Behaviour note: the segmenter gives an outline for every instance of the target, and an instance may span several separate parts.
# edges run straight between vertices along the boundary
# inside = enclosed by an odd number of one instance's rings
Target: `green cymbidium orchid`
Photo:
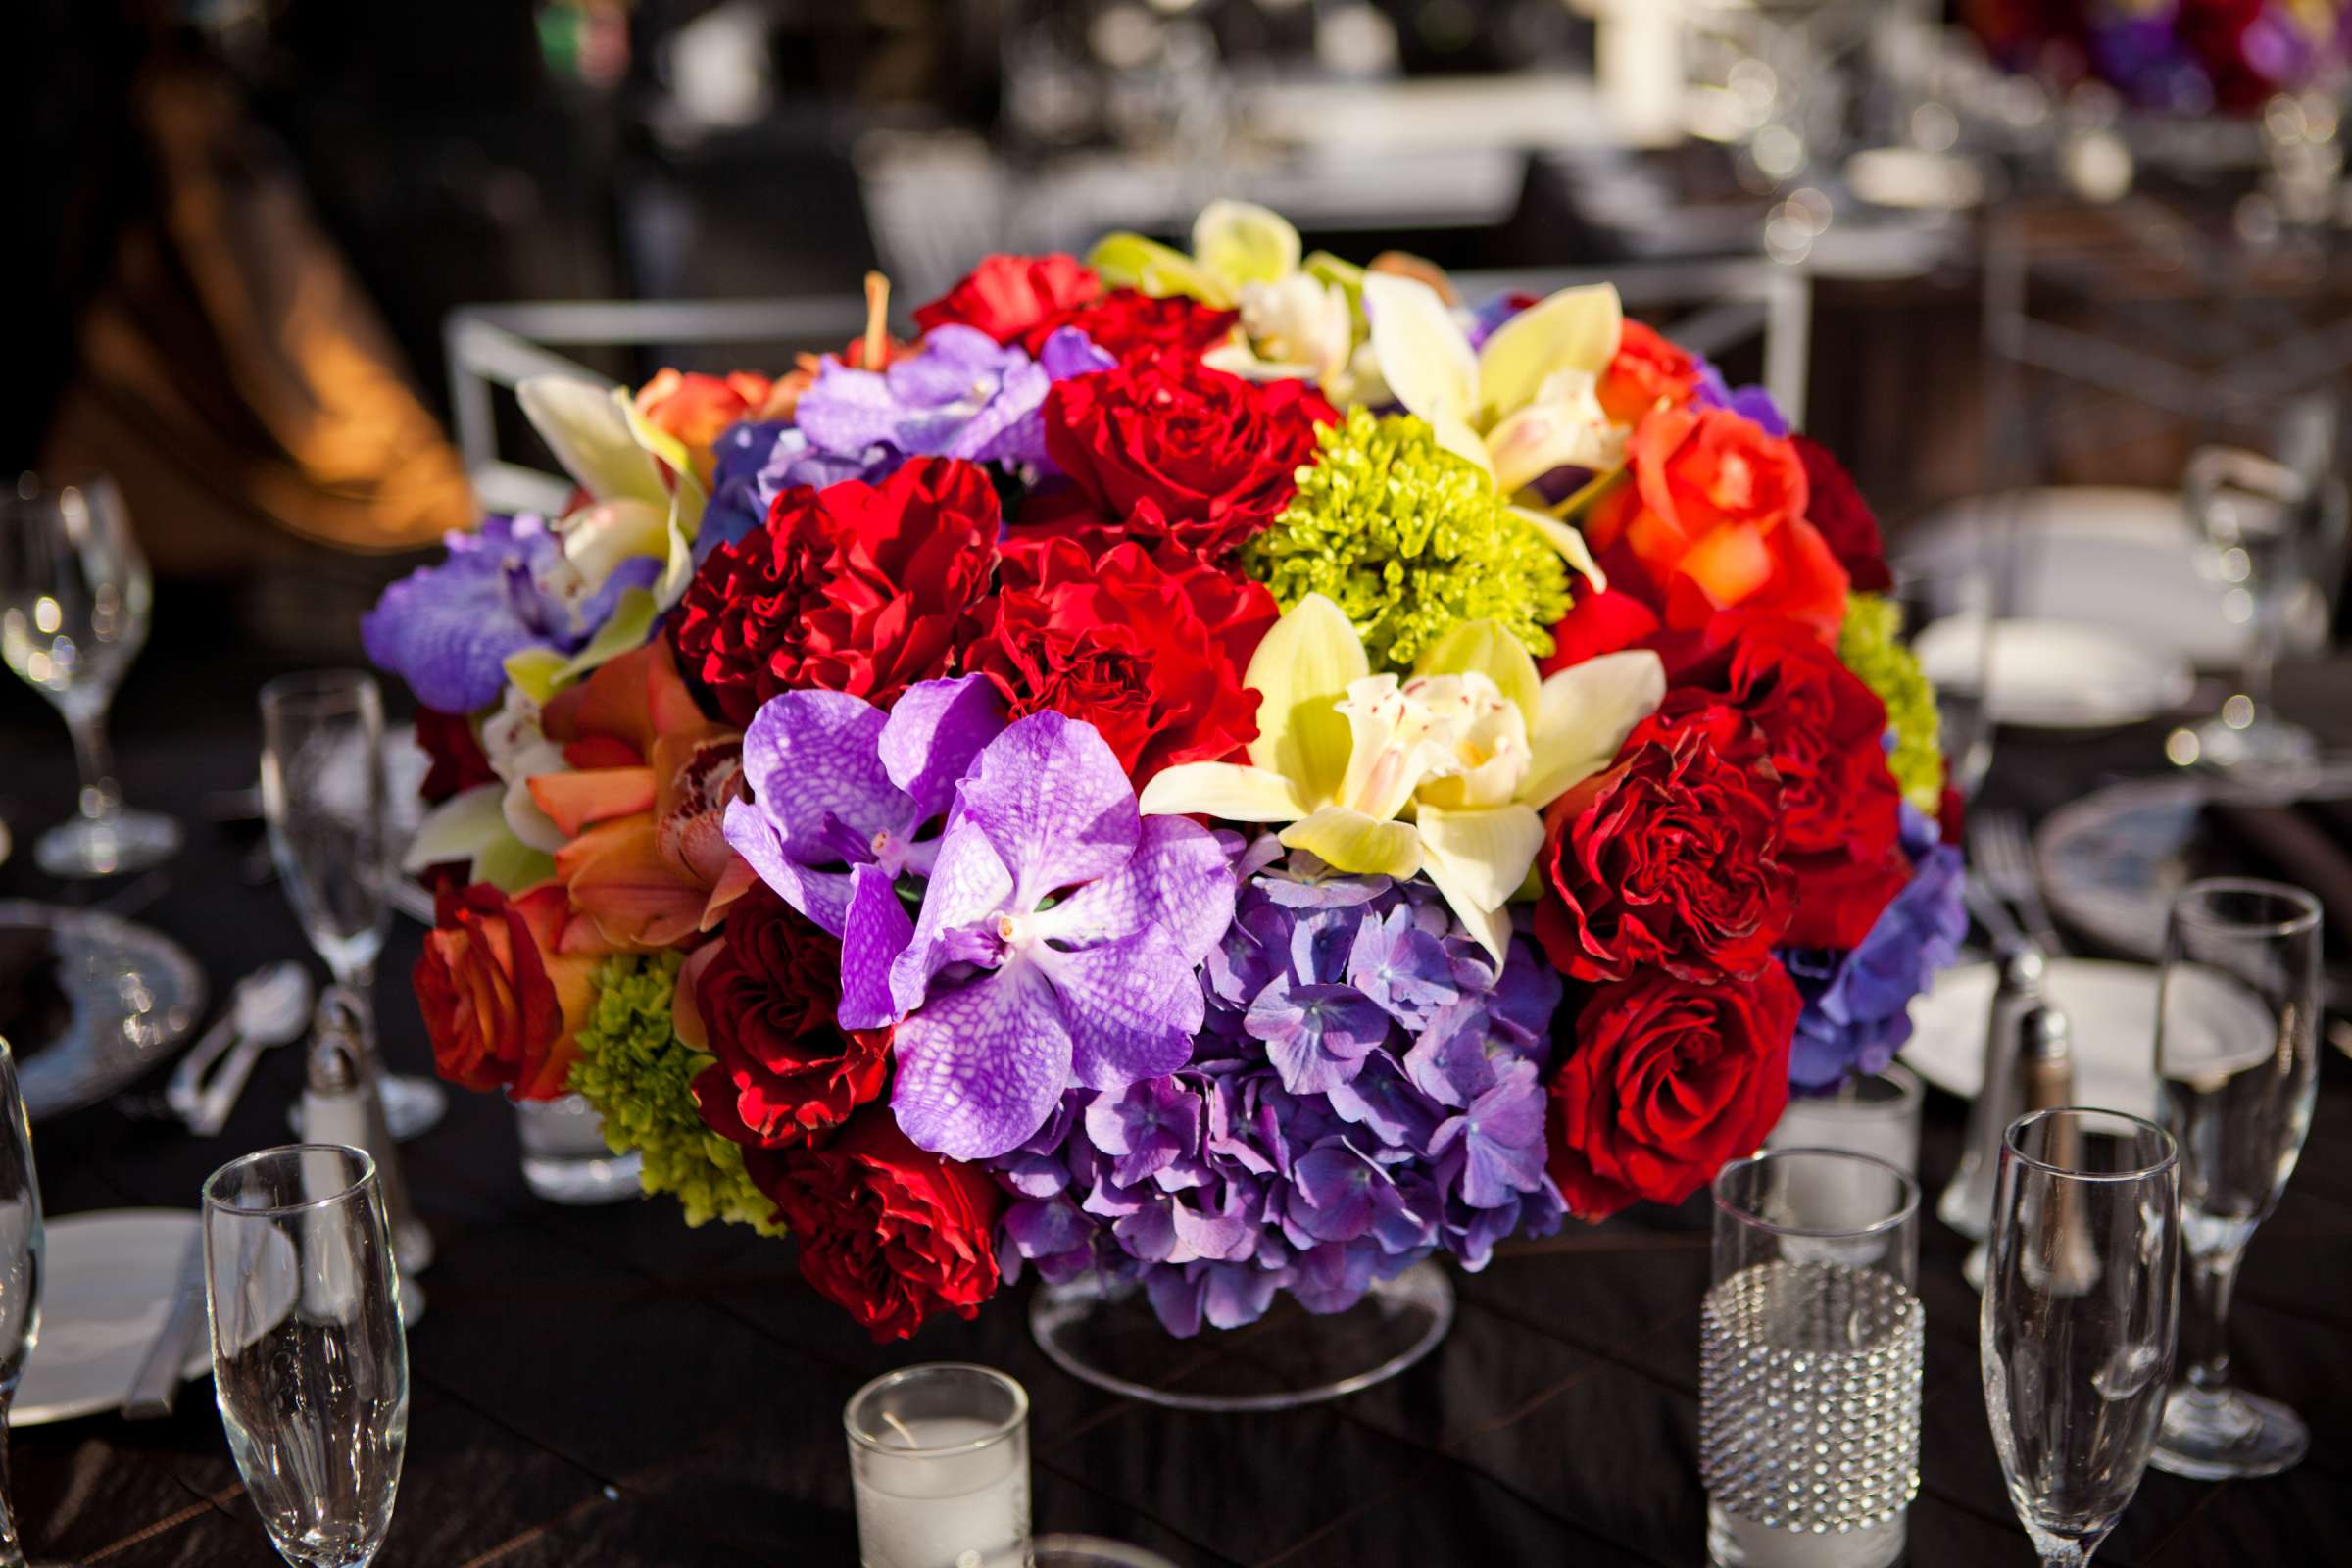
[[[1544,838],[1542,808],[1611,761],[1629,732],[1664,696],[1664,673],[1656,655],[1642,650],[1603,656],[1541,680],[1527,650],[1492,620],[1464,623],[1428,651],[1409,678],[1372,674],[1360,638],[1336,604],[1313,594],[1286,613],[1258,647],[1246,680],[1261,697],[1258,738],[1248,748],[1249,763],[1190,763],[1166,769],[1148,783],[1139,803],[1146,813],[1201,813],[1240,822],[1284,823],[1281,840],[1347,873],[1405,877],[1424,872],[1489,953],[1501,961],[1512,929],[1505,906],[1522,887]]]

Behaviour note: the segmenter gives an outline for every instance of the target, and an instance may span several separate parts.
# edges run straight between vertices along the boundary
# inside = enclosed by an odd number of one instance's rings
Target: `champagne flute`
[[[391,1519],[405,1452],[409,1398],[408,1359],[390,1239],[372,1160],[359,1150],[333,1145],[302,1145],[259,1151],[219,1169],[203,1187],[205,1260],[217,1399],[235,1462],[279,1554],[292,1568],[368,1568],[380,1549]]]
[[[43,1220],[26,1110],[21,1095],[13,1055],[5,1040],[0,1040],[0,1568],[25,1568],[10,1496],[7,1466],[7,1416],[24,1365],[37,1338],[44,1246]]]
[[[397,1139],[412,1138],[439,1121],[446,1098],[432,1080],[384,1074],[375,1050],[372,981],[391,919],[389,885],[393,873],[383,755],[384,721],[380,692],[373,677],[358,671],[330,670],[284,676],[266,683],[259,694],[265,733],[261,772],[264,810],[276,868],[306,937],[340,985],[359,999],[367,1068],[376,1079],[388,1128]]]
[[[2186,509],[2205,536],[2211,572],[2224,584],[2231,616],[2249,623],[2249,634],[2238,681],[2218,714],[2193,727],[2169,749],[2179,761],[2201,760],[2224,771],[2248,773],[2308,768],[2318,760],[2319,743],[2308,729],[2280,718],[2271,709],[2272,674],[2288,633],[2289,611],[2308,570],[2325,512],[2343,507],[2340,487],[2319,486],[2294,468],[2251,450],[2209,445],[2190,454],[2182,486]]]
[[[2288,1406],[2230,1387],[2227,1320],[2246,1243],[2275,1205],[2299,1157],[2316,1102],[2322,915],[2318,901],[2302,889],[2251,879],[2218,878],[2190,883],[2173,902],[2159,993],[2156,1051],[2160,1118],[2180,1146],[2181,1201],[2188,1283],[2180,1382],[2171,1390],[2154,1462],[2159,1469],[2196,1479],[2217,1480],[2273,1474],[2297,1464],[2308,1448],[2308,1430]]]
[[[2030,1113],[2009,1125],[2001,1152],[1979,1335],[1987,1413],[2013,1506],[2047,1568],[2079,1568],[2089,1560],[2136,1493],[2155,1442],[2176,1344],[2180,1234],[2180,1167],[2174,1139],[2156,1125],[2119,1112],[2065,1107]]]
[[[124,808],[115,777],[105,719],[113,692],[146,639],[151,598],[150,574],[133,539],[119,492],[106,478],[47,491],[28,473],[0,504],[0,660],[58,708],[73,736],[80,776],[77,817],[44,831],[33,845],[36,863],[51,876],[89,877],[140,870],[163,861],[180,848],[181,828],[171,816]]]

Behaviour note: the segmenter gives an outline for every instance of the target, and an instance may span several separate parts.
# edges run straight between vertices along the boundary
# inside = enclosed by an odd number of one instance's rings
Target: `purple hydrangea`
[[[823,487],[845,479],[868,477],[868,464],[813,448],[805,432],[786,420],[746,420],[729,427],[714,444],[715,466],[712,485],[693,550],[697,566],[720,547],[740,541],[764,524],[776,496],[798,486]]]
[[[1544,1167],[1543,1070],[1562,982],[1520,939],[1500,972],[1426,883],[1337,875],[1302,851],[1284,858],[1276,840],[1218,836],[1242,883],[1234,914],[1201,966],[1206,1002],[1189,1063],[1116,1089],[1073,1089],[1035,1136],[993,1165],[1012,1199],[1001,1226],[1000,1254],[1008,1271],[1032,1264],[1052,1282],[1097,1272],[1140,1285],[1166,1329],[1180,1336],[1255,1321],[1283,1289],[1313,1312],[1345,1311],[1371,1287],[1442,1249],[1476,1270],[1507,1235],[1556,1230],[1565,1210]]]
[[[560,536],[540,517],[491,515],[477,531],[450,533],[445,560],[394,582],[361,623],[364,647],[374,665],[400,675],[426,708],[453,713],[472,712],[498,702],[508,682],[505,660],[527,649],[544,647],[568,656],[583,647],[612,614],[623,592],[652,587],[663,564],[654,557],[631,557],[593,586],[566,561]]]
[[[1939,843],[1936,824],[1907,804],[1902,808],[1902,842],[1914,867],[1912,878],[1887,906],[1857,948],[1850,951],[1786,949],[1781,956],[1804,1002],[1790,1053],[1791,1088],[1801,1093],[1830,1092],[1850,1076],[1881,1072],[1912,1034],[1908,1004],[1926,989],[1937,971],[1955,962],[1968,925],[1963,900],[1963,859],[1957,848]]]

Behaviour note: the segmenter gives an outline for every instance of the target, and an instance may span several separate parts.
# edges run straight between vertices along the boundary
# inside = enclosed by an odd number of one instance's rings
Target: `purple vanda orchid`
[[[1211,833],[1186,818],[1140,816],[1131,783],[1102,736],[1086,722],[1048,711],[1019,720],[984,747],[960,784],[910,938],[882,972],[872,946],[844,942],[844,1003],[887,989],[896,1022],[894,1109],[902,1129],[919,1146],[956,1159],[993,1158],[1015,1148],[1039,1131],[1071,1085],[1109,1091],[1171,1072],[1189,1062],[1205,1007],[1196,968],[1231,923],[1237,887],[1226,853]]]
[[[868,478],[878,478],[906,457],[932,456],[1046,466],[1042,409],[1052,381],[1109,368],[1115,362],[1075,328],[1063,327],[1049,338],[1036,362],[1018,348],[1002,346],[975,328],[946,324],[926,334],[920,352],[896,361],[882,372],[854,368],[828,358],[795,411],[796,424],[815,450],[862,462]]]

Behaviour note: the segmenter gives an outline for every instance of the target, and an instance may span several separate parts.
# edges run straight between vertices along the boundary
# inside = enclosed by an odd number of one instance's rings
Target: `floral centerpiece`
[[[2136,108],[2191,116],[2254,111],[2273,94],[2298,91],[2341,75],[2352,54],[2352,20],[2340,0],[1968,0],[1964,15],[1998,61],[2067,82],[2088,77],[2110,84]]]
[[[1902,1040],[1904,1004],[1950,952],[1957,859],[1934,827],[1943,793],[1931,696],[1894,631],[1875,521],[1837,464],[1771,405],[1623,314],[1608,287],[1466,303],[1425,263],[1308,256],[1275,214],[1220,202],[1201,215],[1191,255],[1125,234],[1076,259],[993,256],[893,339],[878,283],[866,336],[777,377],[662,374],[634,393],[533,382],[523,403],[580,487],[564,517],[495,517],[388,592],[364,628],[371,656],[415,690],[436,806],[410,857],[440,896],[415,987],[445,1076],[524,1099],[581,1093],[693,1224],[716,1218],[794,1235],[806,1278],[880,1338],[977,1307],[1018,1272],[1133,1281],[1173,1334],[1250,1323],[1282,1292],[1324,1313],[1439,1252],[1480,1269],[1504,1240],[1689,1195],[1771,1129],[1790,1094],[1880,1063]]]

